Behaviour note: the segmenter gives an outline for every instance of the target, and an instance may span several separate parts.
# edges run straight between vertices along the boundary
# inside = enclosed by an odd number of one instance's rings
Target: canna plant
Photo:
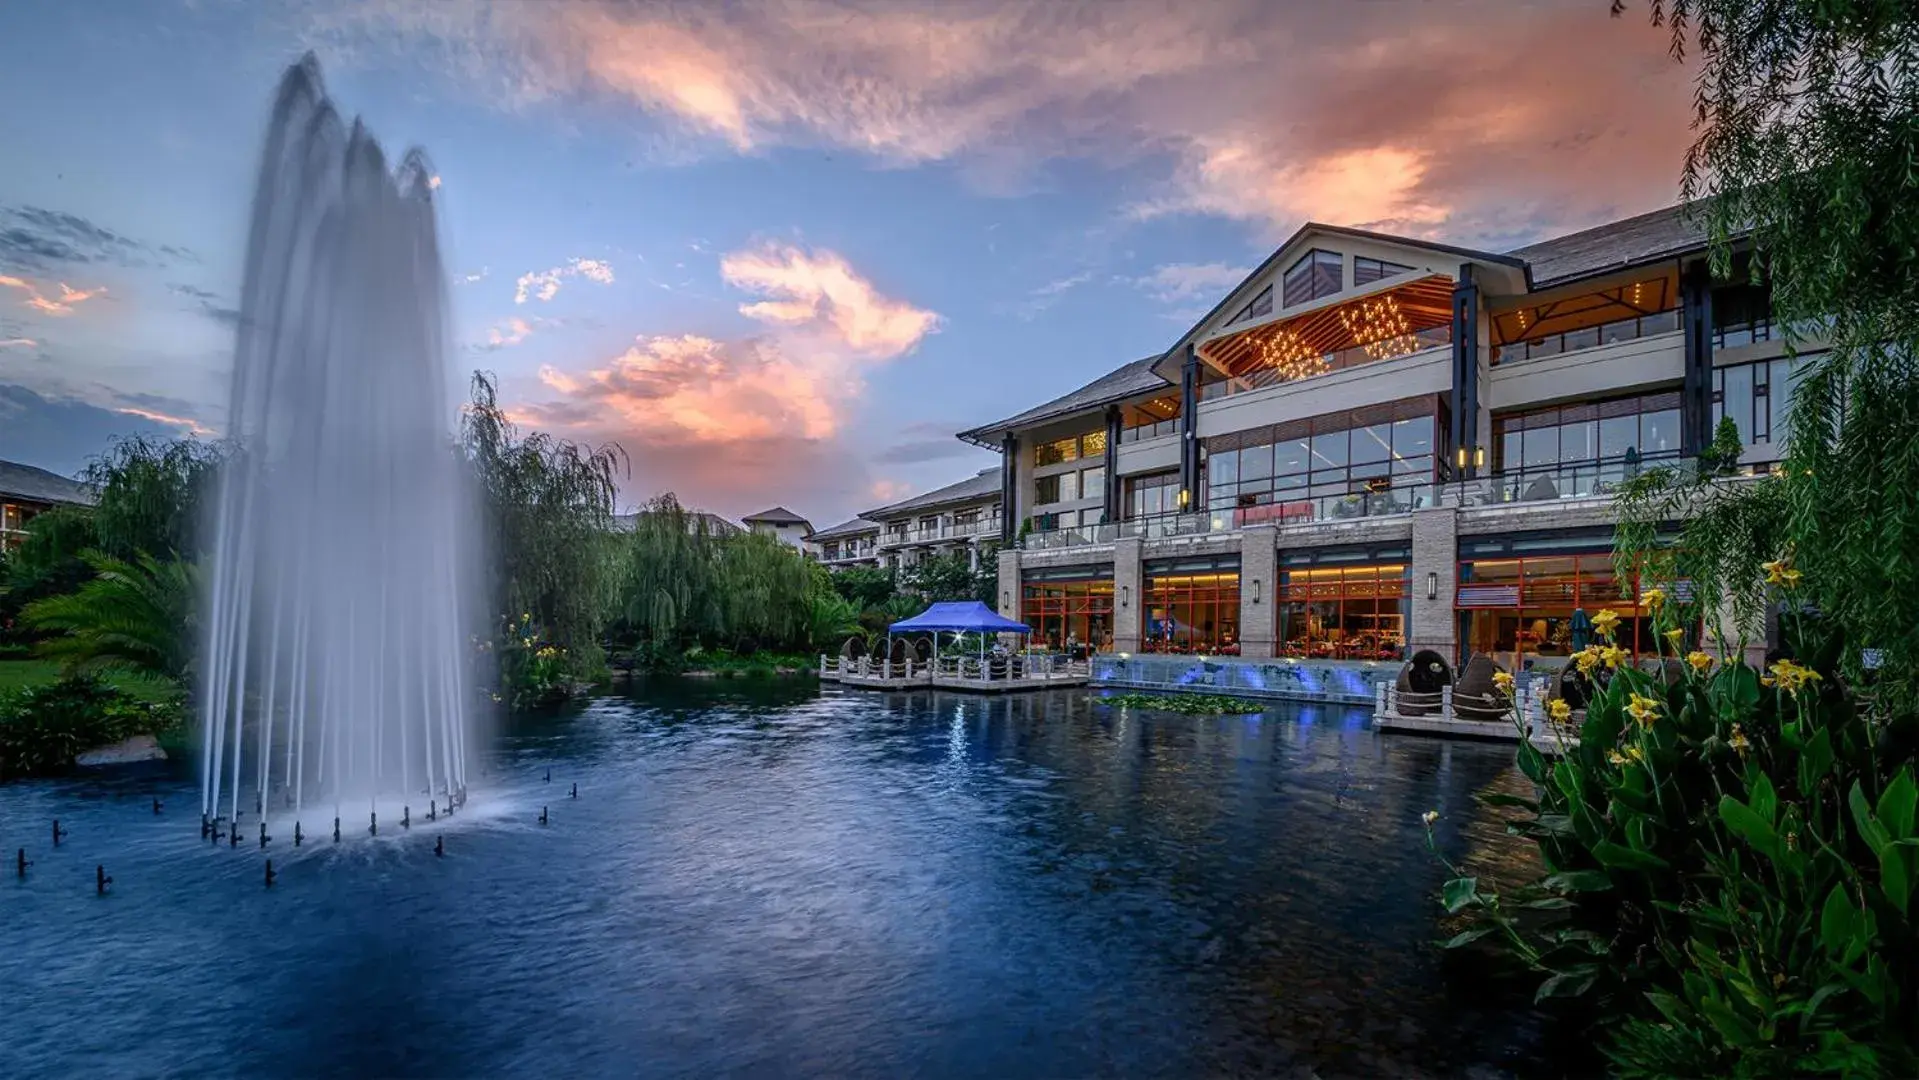
[[[1604,641],[1578,660],[1593,696],[1576,732],[1555,723],[1559,743],[1552,757],[1522,738],[1517,760],[1536,797],[1486,796],[1486,802],[1519,809],[1511,829],[1536,841],[1545,871],[1537,881],[1502,895],[1457,872],[1441,893],[1447,911],[1472,917],[1472,924],[1445,944],[1455,948],[1485,938],[1541,977],[1538,998],[1581,998],[1615,1074],[1626,1076],[1919,1076],[1919,939],[1914,932],[1915,884],[1919,884],[1919,792],[1909,745],[1883,720],[1870,686],[1846,685],[1837,673],[1845,645],[1841,628],[1806,611],[1783,619],[1785,646],[1764,672],[1684,647],[1683,618],[1651,590],[1645,598],[1661,628],[1662,655],[1655,671],[1634,667],[1613,644],[1606,612],[1596,619]],[[1774,596],[1795,604],[1801,574],[1784,559],[1765,566]],[[1571,710],[1556,702],[1555,719],[1568,719]]]

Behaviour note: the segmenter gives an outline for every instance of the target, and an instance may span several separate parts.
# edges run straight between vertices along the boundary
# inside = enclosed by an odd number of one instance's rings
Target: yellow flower
[[[1682,645],[1685,634],[1684,628],[1674,628],[1665,632],[1664,635],[1676,651]]]
[[[1611,639],[1620,621],[1620,616],[1610,609],[1602,609],[1593,619],[1594,628],[1607,640]]]
[[[1821,679],[1817,672],[1788,660],[1782,659],[1770,667],[1774,683],[1789,693],[1795,694],[1808,683]]]
[[[1600,649],[1596,646],[1590,646],[1575,655],[1575,662],[1581,674],[1590,675],[1601,659]]]
[[[1513,689],[1515,681],[1513,675],[1504,671],[1494,672],[1493,679],[1494,685],[1501,691],[1509,695]]]
[[[1801,572],[1791,567],[1790,557],[1783,558],[1762,564],[1762,569],[1766,572],[1766,583],[1791,588],[1796,586],[1802,577]]]
[[[1565,699],[1555,699],[1548,704],[1548,713],[1554,721],[1564,723],[1571,717],[1572,707]]]
[[[1626,757],[1622,755],[1616,750],[1609,750],[1607,757],[1608,762],[1615,766],[1624,766],[1629,761]]]
[[[1686,662],[1697,672],[1702,674],[1709,670],[1715,662],[1713,656],[1703,651],[1695,650],[1686,655]]]
[[[1618,668],[1626,658],[1628,654],[1625,650],[1615,645],[1607,645],[1600,653],[1600,659],[1610,668]]]
[[[1750,744],[1739,725],[1735,724],[1731,730],[1728,743],[1739,755],[1744,756],[1750,748]]]
[[[1426,826],[1430,826],[1438,819],[1439,815],[1436,810],[1428,810],[1421,815],[1422,821]]]
[[[1651,588],[1644,592],[1642,598],[1642,605],[1657,613],[1666,604],[1667,594],[1660,588]]]
[[[1796,587],[1800,582],[1802,575],[1801,571],[1794,569],[1788,569],[1782,574],[1783,584],[1788,589]]]
[[[1635,693],[1631,695],[1627,711],[1630,716],[1643,727],[1650,729],[1659,716],[1660,702],[1656,699],[1643,696]]]

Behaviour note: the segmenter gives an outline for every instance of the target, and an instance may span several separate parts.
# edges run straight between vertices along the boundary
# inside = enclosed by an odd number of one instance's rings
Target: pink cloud
[[[1594,0],[1345,5],[1249,0],[1173,5],[1156,0],[1055,0],[1046,4],[815,0],[755,5],[616,5],[578,1],[461,5],[375,5],[336,15],[317,32],[335,43],[430,42],[463,77],[485,80],[497,100],[519,104],[583,95],[617,97],[738,153],[784,144],[824,144],[853,149],[896,164],[948,161],[1017,172],[1059,157],[1122,165],[1164,162],[1163,183],[1131,208],[1138,215],[1194,212],[1240,218],[1280,232],[1307,218],[1448,235],[1461,241],[1524,237],[1670,201],[1688,131],[1687,72],[1666,58],[1664,34],[1641,19],[1614,19]]]
[[[215,431],[190,418],[174,416],[147,409],[123,406],[114,408],[114,412],[139,417],[165,425],[177,427],[189,434],[202,437],[214,435]]]
[[[59,295],[57,299],[50,298],[36,285],[17,277],[0,275],[0,287],[9,287],[23,290],[28,296],[22,302],[25,306],[54,317],[64,317],[72,314],[76,306],[106,293],[107,289],[103,286],[87,290],[76,290],[64,282],[58,283]]]

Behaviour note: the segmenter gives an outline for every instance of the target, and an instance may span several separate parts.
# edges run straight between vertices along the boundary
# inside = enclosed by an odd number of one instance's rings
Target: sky
[[[1113,0],[686,3],[342,0],[6,0],[0,11],[0,457],[71,474],[118,436],[222,437],[248,205],[272,92],[283,69],[311,49],[341,112],[361,116],[396,161],[403,147],[423,146],[432,163],[453,320],[448,431],[473,371],[491,372],[520,427],[626,451],[622,507],[663,493],[733,518],[781,504],[823,526],[998,463],[953,434],[1033,406],[1136,358],[1163,351],[1304,221],[1354,225],[1500,251],[1674,202],[1688,131],[1692,73],[1666,55],[1666,34],[1640,17],[1610,18],[1607,0]]]

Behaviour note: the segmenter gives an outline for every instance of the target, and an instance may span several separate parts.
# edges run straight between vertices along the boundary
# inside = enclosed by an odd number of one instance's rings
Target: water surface
[[[1424,848],[1419,813],[1437,807],[1447,854],[1495,874],[1523,866],[1526,855],[1471,798],[1478,790],[1518,790],[1509,747],[1373,733],[1360,710],[1287,706],[1249,717],[1189,717],[1111,709],[1083,690],[993,700],[943,693],[820,695],[808,684],[653,687],[519,725],[500,738],[460,818],[366,837],[364,814],[345,822],[346,843],[327,843],[331,822],[308,822],[307,846],[202,843],[192,776],[164,770],[0,786],[0,849],[27,846],[36,863],[24,880],[0,878],[0,1076],[636,1076],[1533,1075],[1548,1068],[1538,1022],[1430,943],[1447,932],[1431,901],[1445,874]],[[73,834],[50,850],[46,824],[57,815]],[[97,862],[116,878],[108,898],[93,895]],[[267,856],[281,874],[272,890],[261,885]]]

